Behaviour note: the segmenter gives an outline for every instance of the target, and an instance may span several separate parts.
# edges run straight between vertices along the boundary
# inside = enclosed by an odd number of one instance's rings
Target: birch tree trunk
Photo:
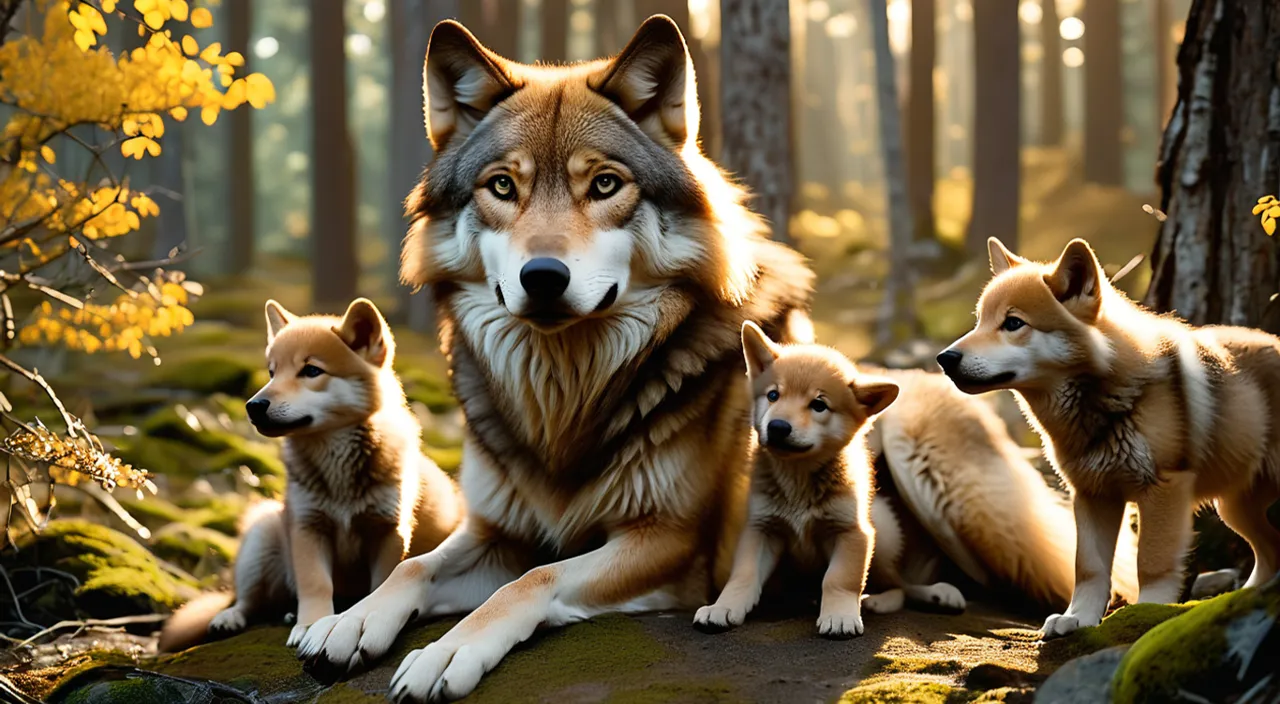
[[[886,283],[877,332],[877,341],[882,347],[893,340],[893,324],[897,321],[911,321],[914,327],[916,319],[912,304],[914,288],[910,257],[914,234],[912,207],[908,197],[907,172],[903,147],[902,127],[895,76],[895,61],[890,47],[886,0],[868,0],[875,58],[876,90],[880,137],[888,195],[890,272]]]
[[[973,4],[975,48],[973,170],[973,200],[972,215],[966,239],[966,248],[970,255],[985,257],[987,237],[999,237],[1012,249],[1016,249],[1019,219],[1020,174],[1021,90],[1018,0],[982,0]]]
[[[1045,146],[1058,146],[1062,143],[1064,131],[1063,75],[1062,50],[1060,32],[1060,20],[1057,8],[1056,0],[1041,0],[1042,15],[1040,27],[1040,36],[1043,49],[1041,67],[1041,124],[1040,145]]]
[[[788,230],[793,184],[790,75],[790,20],[788,0],[722,0],[721,69],[722,76],[721,111],[734,117],[722,124],[721,163],[749,187],[753,195],[752,208],[770,222],[775,240],[790,242]]]
[[[345,56],[345,24],[342,4],[324,0],[312,0],[309,32],[312,79],[310,83],[312,132],[312,194],[311,221],[312,301],[315,312],[339,312],[356,295],[359,267],[355,242],[355,164],[347,117],[347,76]]]
[[[910,208],[913,219],[913,232],[915,237],[922,240],[934,238],[935,233],[933,203],[935,172],[935,114],[933,77],[936,49],[936,0],[916,0],[912,5],[909,95],[907,104],[908,136],[906,145]],[[880,11],[885,9],[883,2],[872,2],[871,13],[876,23],[874,28],[878,31]],[[877,75],[884,55],[877,53]],[[891,53],[886,59],[893,61]],[[884,119],[883,106],[880,119]]]
[[[1280,4],[1231,0],[1194,0],[1186,26],[1185,38],[1178,53],[1178,98],[1164,136],[1156,178],[1162,191],[1161,208],[1166,214],[1152,257],[1153,276],[1145,303],[1159,311],[1173,311],[1195,324],[1221,323],[1258,326],[1280,333],[1280,317],[1269,297],[1278,290],[1279,244],[1265,234],[1251,210],[1260,196],[1280,193],[1280,26]]]
[[[252,110],[234,110],[224,117],[229,123],[230,136],[229,173],[229,201],[230,219],[228,240],[225,251],[224,268],[228,274],[243,274],[253,266],[256,243],[255,230],[255,189],[253,155]],[[232,0],[224,5],[228,20],[227,53],[238,52],[245,58],[244,72],[251,71],[252,54],[250,48],[252,14],[251,3],[247,0]]]
[[[1119,0],[1090,0],[1085,5],[1082,17],[1086,30],[1083,38],[1085,83],[1084,176],[1088,182],[1106,185],[1123,185],[1123,147],[1121,136],[1124,124],[1120,11]]]
[[[541,60],[556,63],[563,63],[567,57],[568,12],[569,0],[542,0],[541,7]]]

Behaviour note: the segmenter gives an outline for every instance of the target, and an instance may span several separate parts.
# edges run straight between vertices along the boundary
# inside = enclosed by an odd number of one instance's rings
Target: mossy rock
[[[245,466],[256,475],[280,477],[284,476],[285,468],[274,445],[252,441],[227,430],[198,426],[194,427],[175,409],[171,407],[156,411],[141,423],[141,434],[118,441],[116,453],[124,461],[160,474],[188,477],[195,477]]]
[[[19,559],[64,570],[81,581],[75,592],[75,610],[88,617],[105,618],[170,611],[196,594],[198,585],[188,577],[164,568],[155,556],[127,535],[103,526],[77,519],[53,520],[35,537],[27,536],[20,545]]]
[[[153,387],[191,391],[202,394],[223,393],[234,396],[249,396],[258,388],[259,373],[263,368],[262,361],[252,362],[227,355],[206,355],[162,363],[149,377],[148,385]]]
[[[935,682],[895,681],[859,686],[844,693],[839,700],[839,704],[951,704],[971,701],[972,697],[965,691],[946,684]]]
[[[1041,650],[1042,665],[1052,668],[1075,658],[1118,645],[1132,644],[1158,625],[1187,612],[1193,608],[1198,601],[1182,604],[1136,604],[1122,607],[1105,618],[1098,626],[1082,628],[1065,637],[1048,641]]]
[[[1255,689],[1253,701],[1280,701],[1280,683],[1274,679],[1276,663],[1280,661],[1280,576],[1262,588],[1238,590],[1204,602],[1195,608],[1156,627],[1136,642],[1125,655],[1113,679],[1112,701],[1118,704],[1173,701],[1178,698],[1199,701],[1234,701],[1246,692]]]
[[[171,523],[154,533],[151,548],[155,555],[197,575],[215,573],[233,563],[238,547],[237,542],[226,534],[210,528],[179,523]]]

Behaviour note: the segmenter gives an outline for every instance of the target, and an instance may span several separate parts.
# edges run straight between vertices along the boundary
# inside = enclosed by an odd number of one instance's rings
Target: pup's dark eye
[[[492,192],[494,196],[502,200],[513,200],[516,196],[516,191],[514,183],[510,176],[503,175],[499,175],[491,178],[485,186]]]
[[[775,389],[767,392],[766,397],[771,403],[779,400],[780,396],[779,392]]]
[[[274,378],[274,369],[273,367],[269,367],[268,371],[269,375],[269,378]]]
[[[1011,332],[1016,331],[1022,328],[1026,325],[1026,321],[1014,316],[1008,316],[1003,322],[1001,326],[1002,330]]]
[[[591,185],[589,194],[591,198],[599,200],[609,198],[617,192],[620,186],[620,181],[617,176],[610,174],[600,174],[594,178]]]
[[[301,368],[301,369],[298,373],[298,377],[305,378],[313,378],[324,374],[324,371],[315,365],[307,364]]]
[[[826,412],[829,408],[827,404],[820,399],[815,399],[810,402],[809,407],[813,412],[818,413]]]

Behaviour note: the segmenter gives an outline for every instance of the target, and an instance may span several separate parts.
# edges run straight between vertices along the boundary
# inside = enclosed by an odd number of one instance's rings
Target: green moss
[[[431,447],[424,447],[424,453],[438,465],[441,469],[450,474],[456,474],[457,470],[460,465],[462,456],[462,449],[459,447],[443,448]]]
[[[381,694],[373,694],[367,693],[345,683],[339,683],[322,694],[315,700],[316,704],[382,704],[386,702],[386,696]]]
[[[152,551],[159,557],[175,564],[190,572],[194,572],[202,564],[207,565],[205,572],[216,571],[232,563],[236,554],[237,544],[235,540],[220,532],[210,528],[179,523],[173,523],[155,532],[152,543]]]
[[[174,504],[157,496],[147,496],[141,499],[122,493],[116,498],[130,514],[141,523],[151,529],[155,530],[171,523],[187,520],[183,510]],[[64,502],[59,501],[59,507]]]
[[[178,577],[161,567],[155,556],[123,533],[84,520],[53,520],[20,554],[73,574],[82,581],[75,593],[77,609],[90,617],[104,618],[169,610],[183,603],[196,592],[197,585],[191,580]]]
[[[454,397],[447,378],[436,376],[417,368],[400,369],[397,363],[397,369],[407,397],[412,402],[422,402],[433,414],[441,414],[452,410],[459,405]]]
[[[244,691],[256,691],[258,696],[269,697],[274,694],[288,693],[292,701],[309,700],[320,691],[320,685],[303,670],[303,663],[298,660],[293,650],[284,646],[290,628],[281,626],[256,628],[234,637],[201,645],[178,654],[160,659],[152,669],[160,673],[179,677],[218,681]]]
[[[193,476],[243,465],[258,475],[283,476],[285,471],[275,446],[265,443],[254,442],[237,434],[220,429],[194,426],[174,408],[170,407],[153,413],[141,424],[142,436],[125,443],[120,450],[122,458],[138,466],[143,466],[157,472],[188,476]]]
[[[967,665],[953,660],[941,660],[911,657],[891,658],[880,656],[875,656],[870,663],[868,675],[887,673],[901,674],[954,675],[965,671]]]
[[[238,359],[229,355],[204,355],[169,361],[156,368],[147,381],[149,386],[162,388],[184,390],[205,394],[218,392],[238,396],[247,396],[256,390],[257,373],[263,365],[260,359],[252,362],[244,358]]]
[[[177,504],[187,511],[183,518],[188,524],[209,528],[230,536],[237,536],[239,520],[247,504],[246,497],[234,494],[195,498],[185,498]]]
[[[728,683],[714,681],[710,682],[670,682],[652,683],[635,688],[612,692],[606,700],[611,704],[655,704],[671,702],[689,702],[727,704],[735,704],[749,701]]]
[[[1183,604],[1137,604],[1125,606],[1103,619],[1100,625],[1081,629],[1063,638],[1048,641],[1041,649],[1041,662],[1054,667],[1069,660],[1117,645],[1134,643],[1155,626],[1187,612],[1199,602],[1190,602]]]
[[[839,700],[839,704],[954,704],[971,700],[971,695],[966,691],[936,682],[894,681],[861,686],[845,692]]]
[[[1186,613],[1154,628],[1131,647],[1122,660],[1113,681],[1113,701],[1118,703],[1168,701],[1175,699],[1179,689],[1195,683],[1210,688],[1226,687],[1236,683],[1236,666],[1228,673],[1224,664],[1228,644],[1225,628],[1234,621],[1255,611],[1264,612],[1274,619],[1280,616],[1280,593],[1254,589],[1243,589],[1211,599]]]

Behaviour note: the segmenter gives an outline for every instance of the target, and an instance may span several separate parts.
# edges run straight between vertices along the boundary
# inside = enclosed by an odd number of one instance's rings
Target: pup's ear
[[[849,384],[857,401],[862,404],[868,417],[874,416],[884,411],[895,401],[899,394],[900,389],[898,385],[892,381],[878,377],[863,377],[856,378]]]
[[[386,322],[377,307],[370,301],[364,298],[358,298],[350,304],[339,326],[333,329],[347,345],[352,350],[375,366],[382,366],[390,363],[393,351],[393,343]]]
[[[269,299],[265,305],[265,316],[267,324],[267,331],[268,343],[270,343],[279,332],[288,324],[295,320],[296,316],[289,312],[273,299]]]
[[[429,40],[423,71],[424,110],[427,134],[437,154],[455,139],[463,140],[493,107],[519,87],[507,69],[507,61],[486,48],[462,25],[452,20],[445,20],[436,25]]]
[[[994,275],[998,275],[1015,266],[1027,263],[1027,260],[1015,254],[1006,248],[1000,240],[991,236],[988,240],[988,246],[991,271]]]
[[[779,348],[753,321],[745,321],[742,328],[742,343],[749,377],[755,378],[773,364],[779,354]]]
[[[654,15],[644,22],[624,49],[601,71],[589,78],[590,87],[616,103],[656,142],[678,152],[691,142],[696,143],[699,126],[699,116],[694,69],[686,44],[676,23],[665,15]]]
[[[1094,252],[1085,240],[1077,238],[1068,243],[1055,264],[1052,272],[1044,275],[1044,280],[1056,298],[1066,306],[1072,313],[1084,319],[1091,319],[1097,315],[1101,302],[1100,286],[1103,279],[1103,273]]]

